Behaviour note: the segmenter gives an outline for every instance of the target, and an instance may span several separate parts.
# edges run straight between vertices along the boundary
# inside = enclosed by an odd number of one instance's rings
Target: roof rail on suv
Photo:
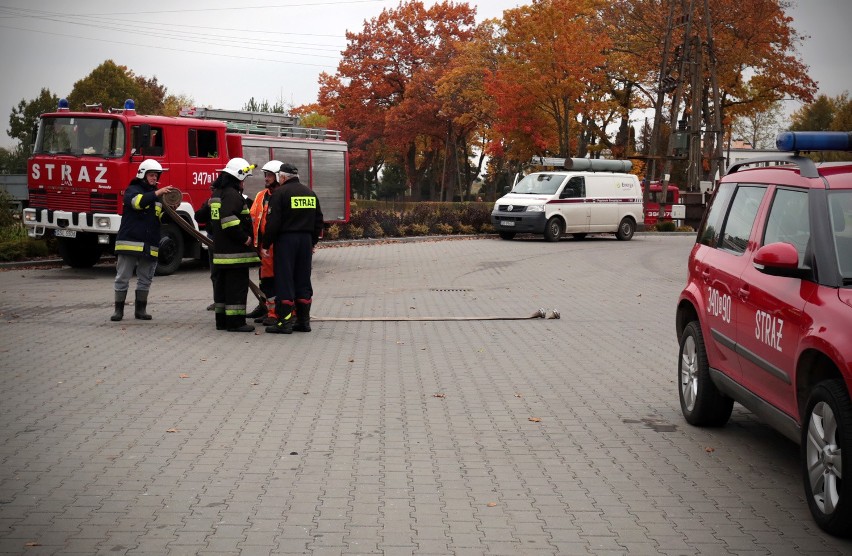
[[[727,170],[726,174],[734,173],[746,166],[764,163],[785,163],[798,166],[801,177],[812,178],[820,177],[813,161],[809,158],[787,153],[779,153],[778,155],[748,159],[737,162],[731,165]]]
[[[780,154],[745,160],[733,164],[728,168],[727,173],[733,173],[745,166],[763,163],[786,163],[798,166],[802,177],[813,178],[820,177],[813,161],[806,157],[797,156],[800,152],[817,151],[852,151],[852,132],[782,132],[777,135],[775,144]]]

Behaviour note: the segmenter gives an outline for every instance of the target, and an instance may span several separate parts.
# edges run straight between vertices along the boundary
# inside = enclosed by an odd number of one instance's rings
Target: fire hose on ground
[[[461,317],[443,316],[437,317],[433,316],[411,317],[331,317],[313,316],[312,320],[316,321],[339,322],[389,322],[419,321],[471,321],[504,320],[558,319],[560,319],[560,313],[556,308],[549,311],[540,308],[528,316],[467,316]],[[214,242],[208,237],[197,230],[174,210],[180,203],[182,195],[178,189],[164,195],[163,204],[166,214],[184,231],[210,249]],[[249,279],[249,288],[261,304],[266,302],[266,296],[254,282]]]

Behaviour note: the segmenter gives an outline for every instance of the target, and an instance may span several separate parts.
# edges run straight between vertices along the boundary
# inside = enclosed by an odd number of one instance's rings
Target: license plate
[[[55,236],[58,237],[72,238],[76,238],[76,230],[56,229],[55,232]]]
[[[505,221],[501,221],[501,224],[504,226],[515,226],[515,222],[513,221],[503,220]]]

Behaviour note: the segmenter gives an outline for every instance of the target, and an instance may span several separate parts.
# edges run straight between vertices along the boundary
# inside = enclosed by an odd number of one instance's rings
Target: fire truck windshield
[[[80,117],[42,117],[36,140],[34,154],[45,154],[54,155],[63,154],[77,156],[92,156],[110,158],[115,158],[123,156],[126,148],[126,133],[124,123],[118,120],[106,118]]]

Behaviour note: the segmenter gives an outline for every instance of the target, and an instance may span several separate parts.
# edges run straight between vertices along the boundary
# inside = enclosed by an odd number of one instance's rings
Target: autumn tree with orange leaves
[[[706,60],[715,59],[723,124],[728,127],[740,116],[784,99],[811,100],[817,88],[795,50],[800,41],[785,11],[789,0],[715,0],[709,2],[714,44],[708,43],[702,0],[532,0],[529,4],[505,11],[502,18],[474,26],[474,9],[464,3],[440,2],[426,9],[421,1],[407,1],[364,23],[362,31],[347,33],[348,44],[336,73],[321,75],[319,102],[311,110],[342,131],[350,146],[355,190],[369,196],[385,163],[403,167],[412,196],[436,199],[470,195],[470,184],[488,155],[492,182],[507,169],[517,169],[534,155],[635,157],[633,121],[640,109],[655,108],[670,5],[673,1],[676,19],[684,15],[686,6],[695,5],[693,27],[702,38]],[[658,109],[680,116],[692,95],[701,95],[705,130],[711,127],[709,104],[711,85],[708,71],[696,92],[685,86],[682,106],[672,107],[670,92]],[[672,77],[677,78],[678,49],[684,38],[679,27],[673,31],[668,53]],[[704,136],[705,150],[710,153],[717,134]],[[475,153],[480,155],[476,164],[469,162]]]
[[[498,154],[510,148],[515,160],[524,160],[535,154],[550,154],[560,156],[585,156],[589,142],[585,127],[594,120],[602,107],[594,92],[605,86],[606,76],[600,69],[605,63],[605,52],[612,44],[600,16],[601,0],[533,0],[532,4],[504,11],[499,46],[501,54],[497,71],[484,85],[497,104],[495,129],[503,136],[491,148]]]
[[[427,9],[421,1],[408,1],[393,9],[386,9],[377,17],[366,22],[359,33],[347,33],[348,44],[335,76],[323,74],[320,79],[319,104],[332,123],[343,131],[350,145],[353,167],[373,180],[384,162],[390,160],[404,167],[410,189],[416,198],[425,176],[439,172],[438,165],[452,132],[452,118],[443,112],[435,87],[456,54],[457,46],[469,41],[473,36],[475,10],[466,4],[437,3]],[[436,182],[433,178],[429,183],[432,197]]]

